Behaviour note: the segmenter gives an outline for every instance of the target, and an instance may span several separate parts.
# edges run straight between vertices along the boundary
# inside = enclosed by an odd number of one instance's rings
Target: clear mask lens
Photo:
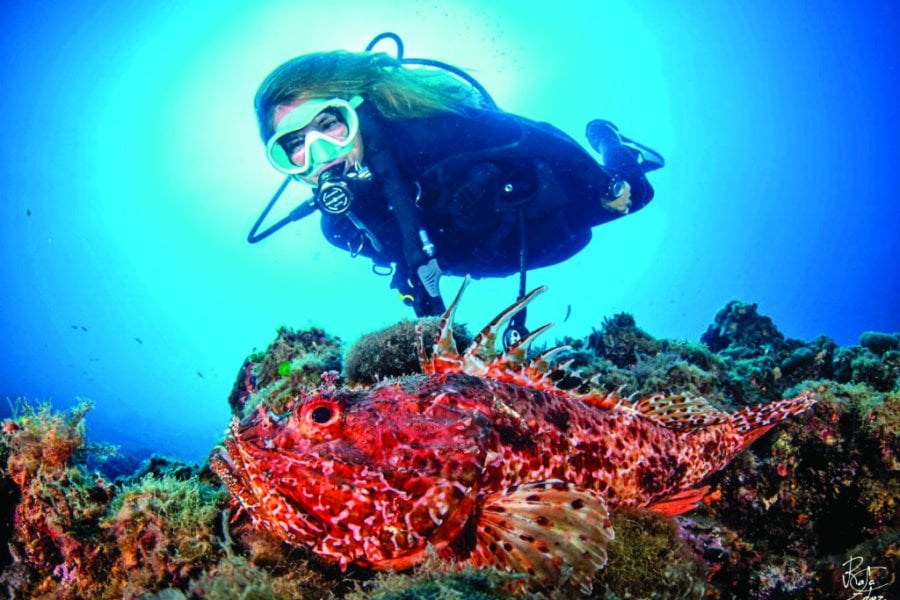
[[[341,99],[321,100],[311,100],[300,105],[283,117],[267,145],[267,157],[276,170],[289,175],[312,175],[327,163],[348,155],[352,149],[359,128],[358,117],[354,107],[362,103],[362,98],[356,96],[347,101]],[[328,109],[335,114],[335,118],[347,125],[347,135],[342,140],[332,137],[321,131],[308,131],[305,136],[296,133],[308,126],[317,116]],[[298,166],[291,161],[289,152],[300,143],[304,144],[306,151],[304,164]]]

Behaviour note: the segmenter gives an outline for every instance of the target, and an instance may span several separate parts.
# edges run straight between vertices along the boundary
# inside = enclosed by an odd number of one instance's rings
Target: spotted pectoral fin
[[[476,527],[476,545],[466,562],[476,567],[492,565],[508,571],[524,574],[529,587],[550,588],[560,584],[576,587],[584,593],[590,593],[593,578],[597,571],[605,565],[607,558],[606,545],[615,537],[605,502],[593,492],[572,487],[561,481],[551,480],[518,486],[489,496],[483,506]]]

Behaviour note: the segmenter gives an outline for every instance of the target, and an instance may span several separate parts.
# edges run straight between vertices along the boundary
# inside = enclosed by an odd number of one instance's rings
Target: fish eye
[[[312,411],[310,415],[313,421],[320,424],[324,424],[330,421],[333,417],[333,413],[331,409],[327,407],[323,406],[319,406]]]
[[[342,419],[342,408],[340,402],[328,397],[319,397],[304,406],[300,416],[301,421],[312,431],[321,431],[335,425],[338,425]]]

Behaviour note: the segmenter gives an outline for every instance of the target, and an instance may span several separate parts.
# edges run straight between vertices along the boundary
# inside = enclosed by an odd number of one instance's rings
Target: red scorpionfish
[[[709,490],[700,484],[778,422],[809,408],[815,402],[810,394],[730,412],[720,411],[698,397],[657,395],[637,401],[556,387],[556,382],[569,374],[566,363],[554,366],[551,357],[565,348],[554,348],[526,362],[528,346],[549,324],[499,355],[494,350],[498,330],[544,288],[537,289],[496,317],[460,355],[451,336],[451,321],[465,284],[443,317],[432,357],[426,358],[420,334],[419,353],[424,374],[385,381],[367,389],[337,389],[329,385],[313,393],[299,391],[291,409],[278,416],[261,407],[239,423],[235,418],[225,442],[210,457],[211,466],[255,524],[293,545],[303,545],[326,559],[380,570],[409,568],[425,560],[430,546],[443,558],[477,567],[488,565],[523,574],[532,588],[558,585],[561,579],[589,593],[593,576],[606,563],[606,545],[614,536],[608,512],[621,507],[646,508],[672,516],[692,509]]]

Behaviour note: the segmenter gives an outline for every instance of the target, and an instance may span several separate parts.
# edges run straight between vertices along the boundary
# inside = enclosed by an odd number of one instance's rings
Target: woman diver
[[[664,165],[661,155],[620,135],[612,123],[596,120],[587,125],[588,142],[601,156],[599,163],[573,139],[555,127],[501,111],[475,81],[441,62],[442,69],[408,68],[403,58],[398,38],[398,59],[383,53],[336,51],[303,55],[278,66],[262,83],[255,97],[255,112],[269,162],[280,172],[316,188],[310,203],[323,212],[321,227],[327,240],[338,247],[373,259],[376,272],[393,273],[392,285],[420,317],[445,311],[437,282],[442,273],[478,277],[505,276],[519,272],[524,283],[525,270],[555,264],[573,255],[589,243],[592,227],[644,207],[654,195],[645,173]],[[524,330],[524,314],[517,323]]]

